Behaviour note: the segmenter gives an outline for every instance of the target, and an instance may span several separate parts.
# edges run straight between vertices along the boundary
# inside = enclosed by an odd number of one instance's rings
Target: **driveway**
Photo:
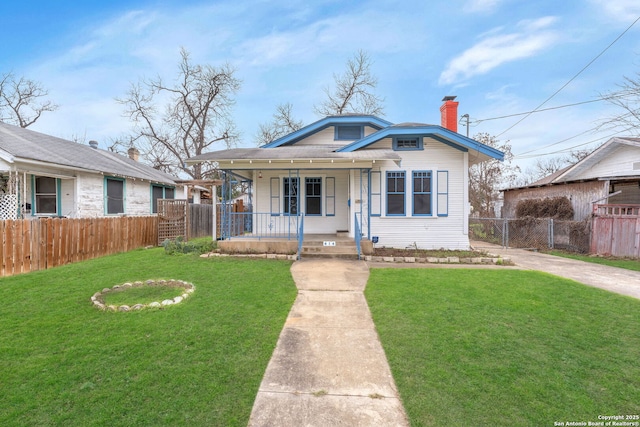
[[[640,272],[570,259],[522,249],[506,248],[488,243],[475,241],[470,244],[475,249],[479,249],[506,258],[510,258],[518,268],[541,271],[573,280],[584,284],[635,298],[640,299]]]

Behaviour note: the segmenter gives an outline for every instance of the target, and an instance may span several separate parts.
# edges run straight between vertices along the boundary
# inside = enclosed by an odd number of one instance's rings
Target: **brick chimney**
[[[127,153],[128,153],[129,158],[137,162],[139,159],[139,150],[138,150],[134,147],[130,147],[132,148],[129,148]]]
[[[457,133],[458,125],[458,108],[459,102],[454,101],[457,96],[446,96],[442,99],[443,103],[440,108],[441,116],[441,126],[452,131]]]

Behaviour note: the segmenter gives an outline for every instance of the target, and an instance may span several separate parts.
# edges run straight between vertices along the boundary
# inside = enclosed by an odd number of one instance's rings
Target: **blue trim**
[[[58,178],[49,177],[44,175],[37,175],[31,174],[31,216],[60,216],[62,211],[61,188],[61,180]],[[37,212],[36,193],[36,178],[50,178],[55,180],[56,194],[56,212],[52,213],[48,212],[42,213]]]
[[[407,184],[406,181],[407,177],[406,171],[387,171],[385,175],[386,189],[386,216],[392,216],[397,217],[406,216],[406,188]],[[402,208],[403,213],[399,214],[390,214],[389,211],[389,202],[388,202],[390,194],[403,194],[403,210]],[[402,177],[404,180],[404,184],[402,192],[389,192],[389,182],[390,174],[402,174]],[[394,176],[390,178],[401,178],[400,176]]]
[[[374,116],[366,115],[359,116],[353,115],[347,116],[329,116],[304,127],[296,131],[282,137],[268,144],[266,144],[261,148],[272,148],[294,144],[299,141],[325,129],[328,127],[343,124],[369,126],[375,129],[382,129],[392,125],[392,123]]]
[[[412,207],[412,216],[427,217],[433,216],[433,174],[431,170],[413,170],[412,173],[412,201],[411,199]],[[429,195],[429,213],[415,213],[415,194]],[[429,187],[428,191],[423,191],[417,192],[415,186],[415,178],[429,178]],[[425,174],[426,172],[427,176],[420,176],[416,177],[416,174]]]
[[[56,206],[57,212],[56,211],[57,216],[62,214],[62,200],[61,179],[57,178],[56,179]]]
[[[437,216],[440,217],[444,217],[448,216],[449,186],[449,181],[448,177],[449,173],[448,171],[437,171],[437,180],[436,184],[437,188],[437,211],[438,209]],[[445,175],[446,183],[446,192],[440,192],[440,188],[441,174]],[[446,196],[446,203],[444,213],[442,213],[440,201],[440,195]]]
[[[157,213],[157,202],[154,207],[154,188],[161,188],[162,190],[162,195],[161,199],[166,199],[166,190],[169,189],[173,189],[174,191],[174,196],[171,198],[175,199],[175,186],[171,186],[160,184],[151,184],[150,187],[150,208],[151,214],[153,214]],[[188,193],[187,195],[187,200],[188,198]]]
[[[393,136],[392,147],[394,151],[414,151],[423,150],[423,137],[419,135],[408,135],[404,136]],[[399,146],[398,141],[400,140],[407,141],[411,141],[415,140],[416,144],[415,147],[407,146]]]
[[[463,151],[475,151],[501,161],[504,160],[504,153],[496,149],[442,127],[434,125],[425,125],[423,126],[391,126],[378,131],[360,140],[339,149],[335,152],[352,152],[368,146],[385,138],[399,136],[410,136],[421,135],[424,137],[430,137],[457,149]]]

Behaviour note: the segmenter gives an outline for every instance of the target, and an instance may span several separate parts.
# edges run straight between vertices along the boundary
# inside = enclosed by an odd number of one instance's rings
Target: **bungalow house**
[[[522,200],[567,197],[571,202],[574,212],[574,220],[580,221],[589,219],[594,211],[594,204],[605,204],[640,205],[640,138],[624,137],[613,137],[589,155],[573,165],[560,170],[540,180],[526,186],[516,187],[503,190],[504,197],[503,218],[515,218],[517,204]]]
[[[42,216],[53,216],[78,218],[118,215],[149,215],[155,212],[157,199],[177,196],[175,178],[137,161],[138,151],[130,148],[128,157],[97,148],[95,140],[85,145],[14,126],[0,123],[0,219],[35,218]]]
[[[237,236],[223,232],[222,238],[232,241],[249,238],[253,241],[282,237],[302,242],[313,235],[323,235],[326,246],[334,243],[332,236],[347,236],[357,242],[362,240],[376,243],[380,246],[401,248],[410,247],[429,249],[469,249],[468,228],[468,168],[473,164],[490,159],[503,159],[503,153],[457,133],[457,103],[454,97],[445,97],[441,110],[442,126],[417,123],[394,124],[375,116],[363,115],[328,116],[259,148],[237,148],[208,153],[189,159],[186,163],[217,162],[224,178],[223,198],[232,193],[228,189],[233,182],[249,182],[253,212],[232,214],[244,216],[244,234]],[[256,250],[257,245],[244,244],[245,250]]]

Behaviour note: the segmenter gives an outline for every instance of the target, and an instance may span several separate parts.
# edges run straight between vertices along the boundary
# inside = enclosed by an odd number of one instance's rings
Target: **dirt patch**
[[[447,258],[451,257],[466,258],[482,257],[487,255],[486,252],[478,251],[448,250],[430,250],[408,249],[387,248],[383,247],[374,249],[373,256],[392,257],[397,257],[434,258]]]

